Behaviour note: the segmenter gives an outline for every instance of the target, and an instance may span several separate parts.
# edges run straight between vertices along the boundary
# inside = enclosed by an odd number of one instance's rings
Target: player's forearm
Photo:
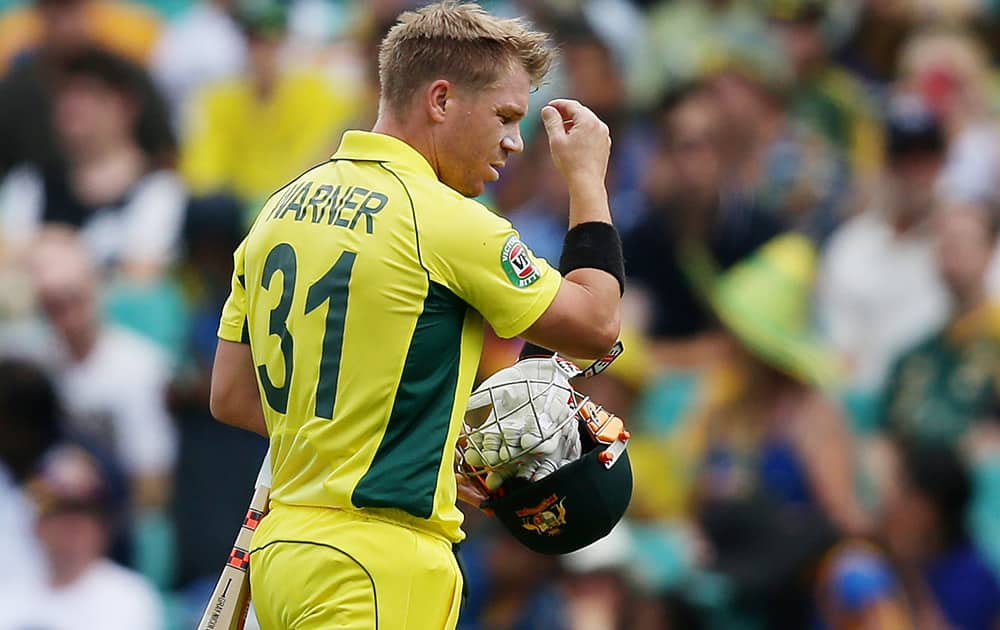
[[[254,432],[267,437],[267,430],[263,413],[252,354],[249,345],[220,339],[217,349],[212,375],[210,398],[210,411],[215,418],[226,424]]]
[[[595,268],[579,268],[568,273],[552,305],[522,336],[536,346],[580,359],[594,359],[602,357],[611,347],[618,337],[620,325],[619,283],[611,274]]]
[[[617,320],[620,307],[620,286],[617,279],[610,273],[601,269],[593,268],[578,268],[566,274],[565,279],[581,287],[590,296],[587,305],[590,319],[611,322]]]
[[[215,387],[213,382],[213,388],[210,400],[210,411],[217,420],[225,424],[256,433],[268,438],[267,429],[259,394],[255,382],[253,388],[247,387],[235,387],[225,390]]]
[[[584,178],[570,178],[568,182],[570,195],[569,228],[588,222],[595,222],[612,223],[607,193],[603,181]]]
[[[264,437],[268,437],[267,429],[263,414],[260,408],[259,398],[255,406],[249,404],[229,409],[217,409],[213,407],[212,412],[214,417],[219,421],[225,424],[256,433]]]
[[[620,302],[619,283],[615,277],[603,270],[591,268],[581,268],[573,271],[566,275],[565,280],[574,283],[588,295],[588,308],[593,330],[591,335],[581,341],[586,347],[582,349],[587,353],[572,355],[581,358],[594,359],[602,357],[617,340],[620,333]]]
[[[244,416],[229,416],[222,418],[215,416],[215,419],[224,424],[246,431],[251,431],[263,437],[267,437],[267,426],[264,422],[263,415],[259,418],[248,418]]]

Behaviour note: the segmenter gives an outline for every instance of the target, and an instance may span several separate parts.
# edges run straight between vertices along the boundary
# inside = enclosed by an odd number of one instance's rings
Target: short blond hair
[[[554,61],[555,53],[546,34],[532,30],[520,19],[504,19],[492,15],[476,4],[461,4],[448,0],[413,11],[403,13],[382,41],[379,53],[379,77],[382,101],[395,113],[401,112],[421,85],[438,78],[444,78],[471,89],[480,89],[495,83],[503,72],[516,63],[521,65],[530,77],[533,87],[541,83]]]

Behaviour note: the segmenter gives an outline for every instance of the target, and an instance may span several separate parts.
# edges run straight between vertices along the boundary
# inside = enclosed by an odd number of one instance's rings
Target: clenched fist
[[[568,99],[554,99],[542,109],[541,115],[549,141],[551,155],[557,168],[569,182],[577,181],[586,182],[604,182],[610,153],[611,142],[609,128],[594,112],[577,101]]]

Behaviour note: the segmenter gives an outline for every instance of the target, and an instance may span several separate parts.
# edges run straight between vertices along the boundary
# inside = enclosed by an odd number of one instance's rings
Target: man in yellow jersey
[[[480,195],[511,155],[524,149],[518,125],[527,110],[530,88],[543,80],[554,56],[545,35],[530,30],[520,21],[493,17],[475,5],[444,2],[403,14],[382,43],[379,58],[381,92],[378,117],[372,132],[347,131],[336,154],[272,195],[236,252],[231,295],[223,311],[212,385],[211,412],[222,421],[270,436],[273,479],[269,511],[253,538],[251,588],[263,630],[348,628],[393,630],[455,628],[463,580],[451,548],[463,538],[457,495],[476,500],[469,486],[458,487],[453,469],[455,444],[480,357],[484,320],[505,338],[518,335],[547,348],[584,358],[601,357],[617,339],[623,271],[620,241],[611,221],[604,181],[610,146],[608,129],[589,109],[574,101],[557,99],[541,110],[554,161],[566,179],[571,197],[570,227],[559,271],[533,256],[509,223],[470,198]]]

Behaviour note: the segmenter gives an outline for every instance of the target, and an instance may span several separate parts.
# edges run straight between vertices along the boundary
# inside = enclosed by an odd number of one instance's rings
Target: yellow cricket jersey
[[[386,135],[349,130],[331,160],[304,173],[269,199],[236,254],[232,292],[223,310],[219,338],[251,344],[271,446],[273,475],[272,502],[361,510],[456,541],[463,539],[453,471],[454,447],[481,354],[484,317],[504,338],[518,335],[534,323],[553,301],[562,280],[557,271],[531,254],[509,222],[439,182],[429,163],[405,142]]]

